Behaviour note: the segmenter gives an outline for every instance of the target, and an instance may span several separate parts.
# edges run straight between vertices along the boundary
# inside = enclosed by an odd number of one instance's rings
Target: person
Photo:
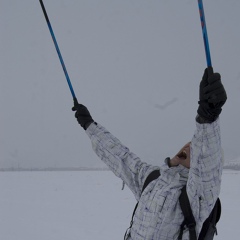
[[[199,99],[196,120],[196,130],[190,142],[184,145],[182,149],[172,158],[168,158],[161,167],[152,165],[142,161],[105,128],[94,121],[86,107],[81,104],[75,104],[72,110],[76,111],[75,116],[78,122],[85,130],[91,141],[93,149],[99,157],[110,169],[117,177],[121,178],[124,182],[131,190],[139,203],[135,213],[132,225],[125,239],[132,240],[174,240],[178,238],[180,227],[184,219],[179,202],[179,196],[184,185],[186,185],[187,193],[196,223],[196,233],[199,235],[202,225],[212,210],[220,192],[221,178],[223,166],[223,159],[221,147],[219,116],[227,99],[226,91],[221,81],[221,77],[219,73],[213,73],[212,66],[205,69],[199,88]],[[141,192],[145,181],[149,174],[155,170],[160,170],[160,176],[155,180],[149,183],[147,187]],[[182,239],[189,240],[189,230],[184,230]]]

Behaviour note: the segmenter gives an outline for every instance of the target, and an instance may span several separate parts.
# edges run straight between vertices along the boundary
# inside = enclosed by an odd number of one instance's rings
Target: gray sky
[[[198,97],[198,88],[206,63],[198,10],[197,1],[189,0],[174,1],[114,0],[93,0],[89,1],[65,0],[50,0],[44,2],[78,100],[88,107],[94,119],[106,127],[144,161],[161,164],[165,157],[174,155],[183,144],[191,139],[195,128],[195,119]],[[27,168],[64,167],[98,167],[103,165],[92,151],[88,137],[77,123],[71,110],[72,98],[48,29],[39,2],[27,0],[21,1],[1,0],[0,15],[0,53],[1,83],[0,106],[1,111],[0,140],[0,168],[17,167]],[[240,134],[239,121],[240,61],[239,0],[211,0],[204,3],[212,60],[215,71],[220,72],[228,94],[228,101],[221,116],[222,141],[227,161],[240,156],[239,138]]]

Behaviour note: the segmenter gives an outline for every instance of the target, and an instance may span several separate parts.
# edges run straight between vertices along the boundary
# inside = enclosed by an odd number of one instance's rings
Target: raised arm
[[[200,86],[200,98],[198,112],[196,119],[197,128],[191,142],[190,157],[191,160],[190,165],[189,177],[187,185],[187,191],[195,218],[203,221],[208,216],[214,205],[216,200],[219,196],[223,163],[223,158],[222,153],[219,120],[219,115],[222,111],[222,107],[225,103],[227,99],[226,93],[221,81],[221,76],[217,73],[213,73],[212,67],[205,70]]]
[[[115,175],[123,180],[128,186],[134,194],[137,200],[139,200],[144,182],[147,176],[154,170],[160,168],[155,167],[143,162],[133,153],[125,146],[115,137],[107,130],[99,124],[95,123],[92,118],[87,108],[83,104],[79,104],[74,106],[73,110],[76,111],[75,117],[76,117],[80,125],[85,129],[87,134],[91,140],[93,149],[98,156],[112,171]]]

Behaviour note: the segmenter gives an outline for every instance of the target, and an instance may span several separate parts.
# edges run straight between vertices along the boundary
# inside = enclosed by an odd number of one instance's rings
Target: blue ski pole
[[[211,57],[210,53],[210,49],[209,44],[207,30],[206,24],[204,11],[203,2],[202,0],[198,0],[199,11],[201,23],[202,29],[203,38],[204,42],[206,57],[207,65],[208,67],[212,67]]]
[[[63,60],[60,50],[58,46],[58,44],[55,37],[52,27],[50,22],[44,5],[42,0],[39,0],[47,23],[53,41],[60,61],[66,78],[68,85],[72,95],[74,103],[74,105],[78,104],[78,102],[72,86],[68,73]]]

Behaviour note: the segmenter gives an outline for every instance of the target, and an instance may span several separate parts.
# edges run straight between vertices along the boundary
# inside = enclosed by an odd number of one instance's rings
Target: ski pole
[[[202,29],[203,38],[204,42],[205,50],[207,65],[208,67],[212,67],[211,57],[210,53],[210,49],[209,44],[207,30],[206,24],[204,11],[203,2],[202,0],[198,0],[199,11],[201,23]]]
[[[44,14],[48,27],[57,52],[58,54],[59,59],[61,63],[65,76],[70,90],[73,98],[74,104],[74,105],[79,103],[78,102],[72,86],[68,73],[63,60],[60,50],[58,46],[58,44],[55,37],[52,27],[50,22],[44,5],[42,0],[39,0],[42,8],[42,10]]]

